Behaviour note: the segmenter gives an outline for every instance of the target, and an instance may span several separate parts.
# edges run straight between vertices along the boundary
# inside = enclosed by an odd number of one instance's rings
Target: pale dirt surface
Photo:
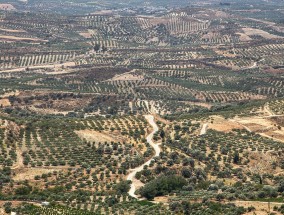
[[[46,174],[52,172],[60,170],[55,168],[54,169],[42,168],[23,168],[25,169],[21,169],[13,178],[13,180],[17,181],[30,180],[34,180],[34,177],[38,175]]]
[[[9,100],[10,99],[0,99],[0,108],[2,106],[3,107],[7,107],[11,106],[11,104]]]
[[[4,98],[6,97],[6,98],[10,96],[18,96],[20,93],[20,91],[16,90],[15,92],[11,92],[5,93],[1,95],[0,96]]]
[[[117,80],[128,81],[139,80],[143,80],[144,78],[144,76],[142,75],[137,75],[131,74],[127,73],[129,74],[123,73],[125,74],[115,76],[115,77],[111,79],[115,81]]]
[[[272,116],[278,117],[275,115],[264,106],[262,112],[260,112],[259,116],[241,117],[236,117],[232,119],[224,119],[223,117],[219,116],[212,116],[210,117],[211,123],[209,120],[206,122],[202,122],[204,123],[208,123],[208,129],[211,129],[223,132],[229,132],[233,130],[234,129],[245,129],[250,132],[255,132],[261,135],[261,136],[274,139],[276,141],[284,142],[284,128],[278,129],[277,126],[276,122],[271,119]]]
[[[28,38],[20,37],[12,36],[0,35],[0,41],[1,39],[6,40],[10,41],[8,40],[16,41],[14,40],[19,41],[25,41],[40,42],[47,42],[47,40],[44,40],[36,38]]]
[[[17,159],[16,163],[10,168],[13,170],[24,168],[23,160],[24,161],[22,154],[22,151],[17,147],[16,153],[17,155]]]
[[[136,70],[137,69],[134,69],[128,72],[124,72],[126,73],[116,75],[112,78],[106,81],[116,81],[120,80],[125,81],[143,80],[144,78],[144,76],[142,75],[136,75],[134,74]]]
[[[230,53],[230,52],[218,49],[213,50],[219,55],[222,55],[226,57],[233,58],[231,57],[236,57],[236,54],[234,53]],[[202,46],[205,48],[206,48],[206,46]],[[235,49],[231,50],[234,51],[234,50]]]
[[[92,38],[92,35],[88,32],[80,32],[79,34],[83,37],[88,39]]]
[[[236,119],[238,122],[245,125],[253,130],[262,128],[262,129],[270,127],[276,124],[269,120],[270,119],[254,116],[256,117],[248,117],[240,118]]]
[[[277,161],[277,160],[274,155],[270,152],[269,151],[265,153],[264,153],[260,151],[252,151],[254,152],[249,152],[249,156],[250,160],[248,164],[246,166],[242,167],[253,173],[259,173],[263,174],[267,173],[275,175],[277,174],[281,174],[282,170],[279,168],[273,169],[273,162]]]
[[[169,197],[165,196],[159,196],[161,197],[156,197],[154,198],[154,202],[166,204],[169,202]]]
[[[27,31],[23,30],[19,30],[11,29],[0,28],[1,32],[2,31],[13,33],[24,33]]]
[[[153,159],[153,158],[149,160],[142,165],[136,168],[130,170],[130,172],[127,177],[127,180],[129,180],[132,182],[131,187],[128,193],[131,196],[135,198],[139,198],[138,197],[135,193],[136,190],[143,185],[140,181],[136,180],[135,177],[136,173],[142,171],[144,167],[145,166],[150,164]],[[153,128],[153,130],[146,138],[148,143],[154,148],[155,154],[153,157],[159,156],[161,151],[159,144],[155,144],[152,139],[154,135],[159,129],[157,125],[154,120],[154,116],[150,115],[146,115],[145,117],[149,123]]]
[[[254,35],[258,35],[264,37],[266,39],[277,39],[282,38],[282,37],[274,35],[262,30],[253,28],[242,28],[243,31],[245,35],[250,36]]]
[[[69,62],[66,62],[62,64],[52,64],[44,65],[30,66],[27,68],[32,69],[46,69],[44,68],[58,69],[64,67],[71,67],[76,65],[75,62],[71,62],[73,61]],[[17,72],[21,72],[26,71],[26,68],[28,67],[20,67],[22,68],[11,69],[0,71],[0,73],[4,73]],[[60,74],[69,73],[65,71],[63,72],[58,72],[58,74]],[[54,74],[56,73],[51,73]],[[0,38],[1,40],[1,36]]]
[[[16,8],[11,4],[0,4],[0,10],[8,10],[6,11],[16,10]]]
[[[238,124],[250,132],[255,132],[261,135],[261,136],[274,139],[276,141],[284,142],[284,129],[278,130],[276,123],[272,121],[269,117],[265,116],[261,117],[262,116],[254,116],[250,117],[237,117],[233,119],[229,119],[230,122],[233,122]]]
[[[236,34],[240,36],[240,41],[244,42],[253,40],[247,35],[243,33],[239,33],[241,32],[238,33]]]
[[[101,11],[97,11],[93,13],[90,14],[94,15],[109,15],[113,13],[113,11],[111,10],[99,10]]]
[[[243,129],[243,126],[235,122],[231,121],[228,120],[222,117],[218,116],[212,116],[211,118],[213,123],[208,123],[208,129],[211,129],[222,132],[229,132],[233,130],[234,129]]]
[[[86,139],[87,141],[94,142],[107,142],[116,141],[115,138],[112,137],[105,133],[92,130],[87,129],[85,130],[75,131],[76,134],[82,139]]]
[[[70,112],[66,111],[60,111],[55,109],[47,108],[37,108],[33,106],[28,106],[30,107],[26,107],[31,111],[33,111],[37,113],[44,114],[61,114],[66,115]]]
[[[205,135],[207,131],[208,127],[208,124],[206,123],[204,124],[203,124],[200,132],[200,136],[203,135]]]
[[[275,115],[271,109],[270,108],[268,104],[266,104],[263,109],[266,113],[267,112],[268,115],[271,116]]]
[[[274,25],[276,24],[273,22],[271,22],[263,20],[251,18],[247,18],[247,19],[259,22],[269,25],[273,26]],[[252,10],[251,9],[251,11],[252,11]],[[257,12],[257,11],[256,10],[256,12]]]
[[[0,208],[0,215],[6,215],[7,213],[6,214],[4,208]]]
[[[213,106],[211,104],[203,102],[189,102],[187,101],[183,103],[193,105],[198,106],[199,106],[207,108],[211,108]]]
[[[268,138],[271,138],[276,141],[284,142],[284,134],[283,130],[281,134],[280,134],[275,131],[267,131],[269,132],[261,133],[260,134],[260,135]]]
[[[157,119],[156,120],[161,122],[167,125],[171,124],[171,122],[163,118],[158,115],[153,116]]]
[[[284,133],[283,129],[279,130],[274,130],[273,133],[276,137],[278,135],[281,136],[283,139]]]
[[[248,201],[234,201],[229,203],[233,203],[237,206],[243,207],[247,208],[251,206],[255,207],[256,211],[251,212],[244,214],[247,215],[255,215],[253,214],[260,215],[267,215],[269,210],[268,202],[249,201]],[[273,211],[273,207],[276,206],[280,206],[284,203],[275,203],[271,202],[270,205],[270,212],[274,212],[275,214],[280,215],[281,213]]]

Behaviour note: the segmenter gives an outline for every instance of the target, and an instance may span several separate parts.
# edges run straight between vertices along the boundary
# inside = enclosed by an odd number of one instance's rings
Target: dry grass
[[[83,37],[88,39],[92,38],[92,35],[88,32],[80,32],[79,34]]]
[[[257,210],[244,214],[247,215],[255,215],[253,214],[262,215],[267,215],[269,210],[269,206],[267,202],[263,202],[245,201],[235,201],[231,203],[234,203],[236,206],[243,207],[247,208],[251,206],[255,208]],[[278,207],[282,204],[280,203],[270,203],[270,212],[272,212],[274,206],[278,206]],[[277,215],[282,213],[276,212],[273,213],[277,214]]]
[[[1,32],[2,31],[13,33],[24,33],[27,31],[23,30],[19,30],[11,29],[0,28]]]
[[[267,129],[273,127],[275,123],[274,123],[270,120],[268,118],[264,118],[255,116],[256,117],[250,117],[240,118],[236,119],[236,121],[243,125],[244,125],[251,129],[251,131],[255,131],[256,132],[258,131]]]
[[[144,75],[138,75],[133,73],[137,70],[131,70],[131,71],[121,74],[115,75],[113,78],[109,79],[115,81],[119,80],[126,81],[143,80],[144,79]]]
[[[269,131],[262,134],[264,135],[268,135],[267,136],[272,138],[276,140],[283,141],[284,141],[284,131],[282,130],[277,130],[273,131]]]
[[[92,130],[87,129],[85,130],[75,131],[76,134],[82,139],[84,139],[90,142],[99,142],[103,143],[105,142],[109,142],[114,141],[112,142],[120,141],[120,142],[125,140],[123,137],[118,134],[114,132],[110,133],[112,134],[105,132],[100,132]]]
[[[1,107],[6,107],[11,106],[11,104],[9,100],[10,99],[0,99],[0,107],[3,106]]]
[[[253,40],[247,35],[243,33],[240,32],[236,34],[240,36],[240,38],[239,36],[240,41],[245,42]]]
[[[276,122],[269,118],[265,118],[258,116],[254,116],[250,117],[240,118],[235,118],[234,120],[245,128],[246,128],[252,132],[255,132],[265,137],[271,138],[277,141],[279,141],[284,142],[284,130],[279,130],[277,125]]]
[[[242,129],[243,127],[237,123],[236,122],[232,122],[227,120],[222,117],[218,116],[213,116],[211,117],[212,121],[208,123],[208,128],[211,129],[222,132],[229,132],[233,130],[234,129]],[[214,123],[211,123],[212,122]]]
[[[4,10],[9,11],[16,10],[16,8],[11,4],[0,4],[0,10]]]
[[[242,28],[243,31],[245,35],[249,36],[258,35],[266,39],[277,39],[282,38],[282,37],[274,35],[271,34],[265,31],[259,29],[251,28]]]
[[[58,171],[58,169],[54,168],[25,168],[18,171],[20,172],[16,174],[13,178],[13,180],[17,181],[30,180],[34,180],[34,177],[38,175],[47,174],[51,172]]]
[[[44,40],[36,38],[30,38],[18,37],[12,36],[0,35],[0,40],[9,41],[23,41],[38,42],[47,42],[47,40]]]

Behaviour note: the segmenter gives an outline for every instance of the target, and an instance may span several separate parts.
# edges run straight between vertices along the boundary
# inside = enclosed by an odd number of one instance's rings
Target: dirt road
[[[149,160],[142,165],[134,169],[131,169],[129,175],[127,176],[127,180],[129,180],[132,182],[130,190],[128,193],[131,196],[135,198],[138,198],[136,194],[135,196],[135,192],[139,183],[140,182],[136,179],[135,178],[136,173],[143,170],[144,166],[149,165],[155,156],[159,156],[161,151],[159,144],[155,144],[152,139],[154,135],[159,129],[157,125],[154,120],[154,116],[150,115],[146,115],[145,117],[149,123],[153,128],[153,130],[146,138],[148,143],[153,147],[155,151],[155,155]]]

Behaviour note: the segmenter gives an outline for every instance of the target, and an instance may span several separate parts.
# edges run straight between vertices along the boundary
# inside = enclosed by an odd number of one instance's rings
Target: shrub
[[[152,200],[155,196],[159,196],[166,195],[175,190],[179,190],[182,189],[183,186],[187,185],[187,181],[183,177],[175,175],[170,175],[168,176],[162,175],[146,184],[145,186],[141,188],[140,193],[141,195],[149,200]]]

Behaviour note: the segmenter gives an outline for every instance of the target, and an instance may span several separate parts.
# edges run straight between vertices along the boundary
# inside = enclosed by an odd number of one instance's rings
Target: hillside
[[[284,214],[284,97],[284,6],[283,1],[146,1],[135,0],[125,1],[43,1],[39,0],[15,1],[0,1],[0,214],[76,214],[138,214],[249,215]]]

